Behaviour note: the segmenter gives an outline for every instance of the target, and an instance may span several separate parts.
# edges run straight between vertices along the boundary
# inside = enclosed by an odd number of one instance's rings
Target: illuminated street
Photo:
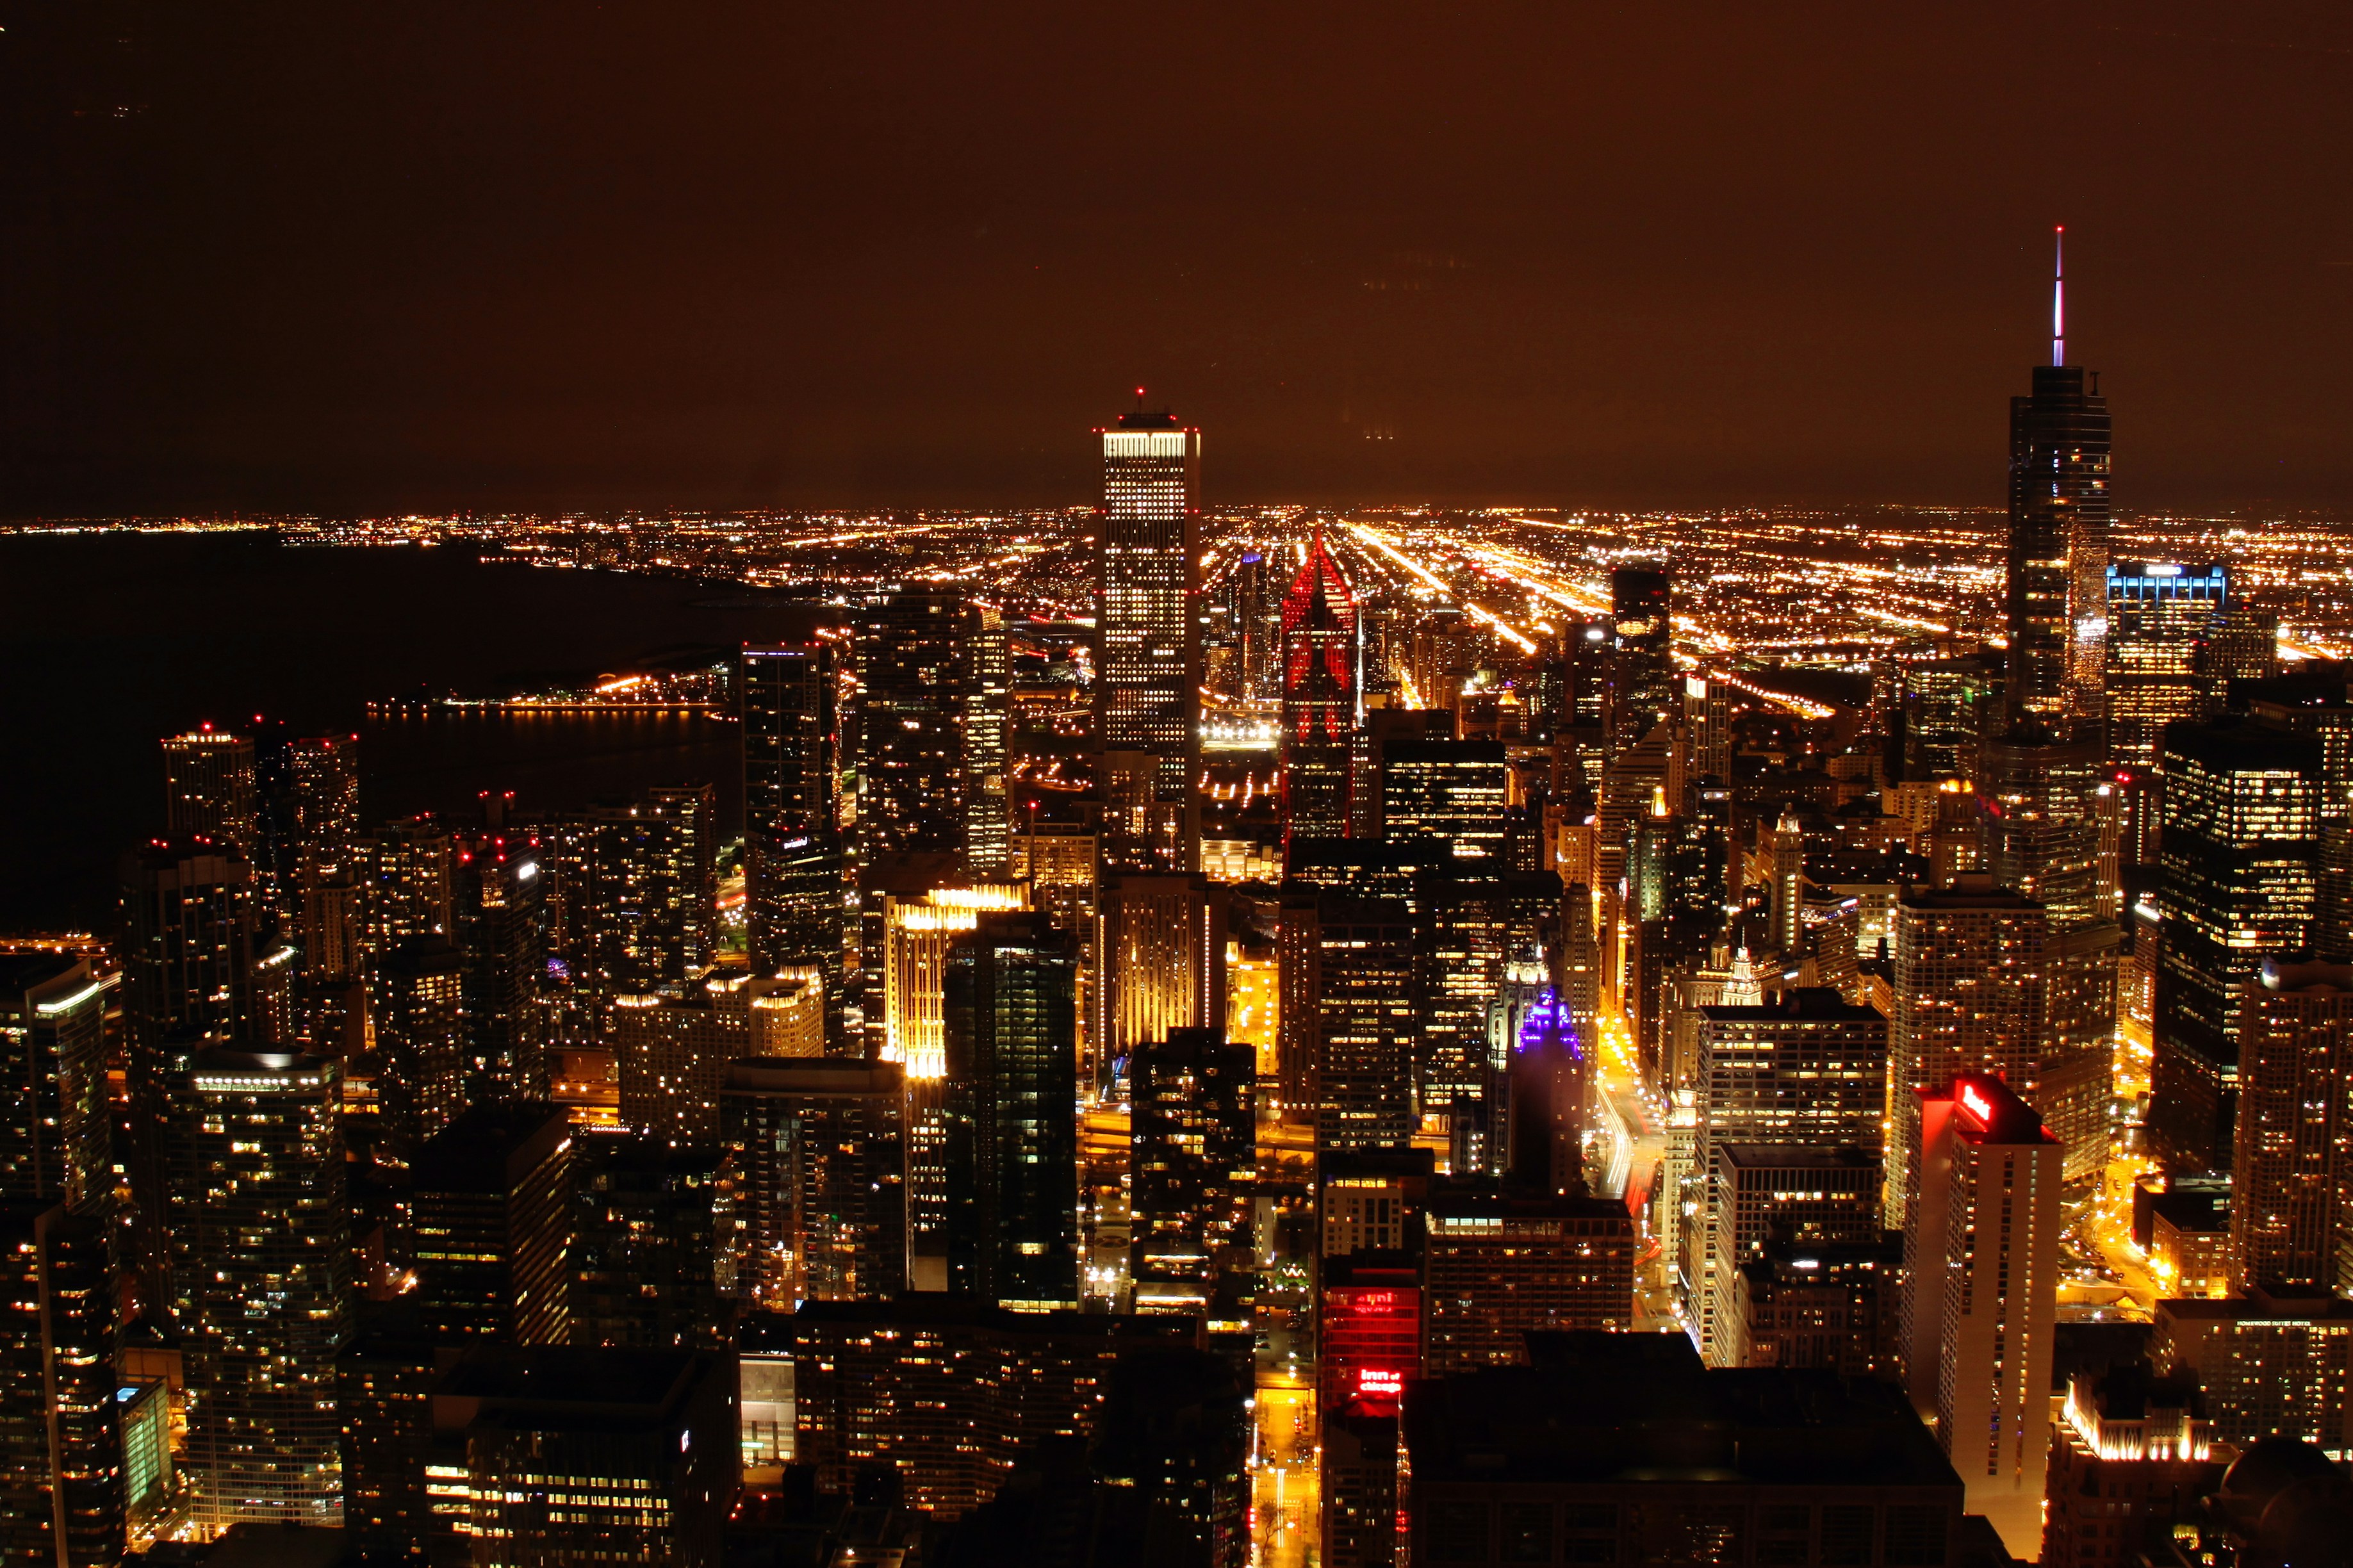
[[[1318,1559],[1319,1508],[1318,1460],[1314,1392],[1311,1383],[1285,1373],[1261,1373],[1258,1384],[1255,1430],[1256,1454],[1252,1489],[1253,1561],[1257,1568],[1300,1568]]]

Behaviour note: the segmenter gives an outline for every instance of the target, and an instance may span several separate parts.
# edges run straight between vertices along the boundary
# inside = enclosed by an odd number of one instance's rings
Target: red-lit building
[[[1409,1263],[1388,1268],[1378,1262],[1328,1258],[1320,1323],[1319,1364],[1322,1370],[1322,1403],[1327,1412],[1360,1403],[1369,1414],[1393,1415],[1406,1382],[1421,1373],[1421,1293],[1417,1272]]]
[[[1318,530],[1284,600],[1282,614],[1283,645],[1282,731],[1282,806],[1286,847],[1294,837],[1344,837],[1348,834],[1352,805],[1352,748],[1357,696],[1357,612],[1350,588]]]

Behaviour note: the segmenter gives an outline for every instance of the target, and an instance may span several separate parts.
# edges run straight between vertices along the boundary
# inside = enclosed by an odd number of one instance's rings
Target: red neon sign
[[[1368,1367],[1359,1368],[1356,1376],[1356,1391],[1361,1395],[1396,1397],[1401,1394],[1404,1378],[1398,1371]]]
[[[1993,1110],[1992,1105],[1982,1090],[1973,1084],[1962,1081],[1957,1088],[1957,1097],[1962,1110],[1970,1115],[1981,1129],[1989,1122]]]

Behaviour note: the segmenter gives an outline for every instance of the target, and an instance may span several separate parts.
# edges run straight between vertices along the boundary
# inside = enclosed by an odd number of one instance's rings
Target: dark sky
[[[2046,348],[2050,226],[2068,225],[2073,357],[2102,369],[2116,417],[2119,499],[2130,507],[2353,504],[2353,17],[2343,5],[2116,4],[1628,6],[1494,3],[1088,5],[688,3],[1,0],[0,510],[1063,502],[1091,494],[1086,433],[1140,384],[1204,427],[1209,500],[1402,499],[1630,504],[1788,500],[1999,502],[2006,398]]]

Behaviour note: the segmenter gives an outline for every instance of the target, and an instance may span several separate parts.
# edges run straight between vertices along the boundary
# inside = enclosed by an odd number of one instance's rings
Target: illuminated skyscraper
[[[2055,285],[2052,363],[2033,368],[2031,395],[2010,400],[2007,613],[2010,668],[2007,700],[2010,710],[2059,720],[2084,716],[2084,668],[2096,680],[2097,664],[2089,664],[2105,624],[2105,572],[2109,529],[2110,417],[2094,373],[2065,363],[2063,281]]]
[[[65,1202],[79,1214],[102,1207],[112,1194],[111,1122],[103,1019],[111,976],[100,981],[87,961],[63,954],[36,953],[0,956],[0,1201]]]
[[[756,1059],[733,1062],[721,1094],[723,1138],[730,1162],[724,1179],[732,1191],[736,1294],[788,1312],[804,1300],[886,1300],[904,1289],[906,1279],[906,1192],[902,1067],[892,1062]]]
[[[206,724],[200,730],[165,738],[163,742],[166,795],[166,830],[172,837],[205,837],[248,859],[253,855],[257,833],[254,748],[252,739],[219,731]]]
[[[2241,1291],[2284,1287],[2338,1289],[2353,1283],[2353,1113],[2347,1105],[2346,1084],[2353,1076],[2353,966],[2271,959],[2263,963],[2259,978],[2243,984],[2239,997],[2239,1090],[2230,1207],[2233,1283]]]
[[[251,867],[210,845],[191,841],[153,843],[124,857],[121,866],[126,1075],[132,1138],[128,1171],[139,1226],[138,1261],[159,1273],[169,1266],[165,1241],[165,1138],[174,1080],[206,1047],[248,1043],[254,1034],[251,982],[253,921]]]
[[[1198,874],[1129,873],[1107,876],[1100,891],[1096,929],[1096,994],[1101,1016],[1089,1039],[1096,1068],[1106,1087],[1121,1063],[1144,1044],[1166,1039],[1173,1029],[1223,1028],[1225,1022],[1225,913],[1222,899],[1208,881]]]
[[[2238,1076],[2239,986],[2256,976],[2265,958],[2305,952],[2312,946],[2318,899],[2318,847],[2323,773],[2321,748],[2314,738],[2256,725],[2175,723],[2164,732],[2161,876],[2158,897],[2164,921],[2156,986],[2149,1140],[2158,1157],[2179,1170],[2223,1169],[2232,1158]]]
[[[1417,1125],[1414,1079],[1418,1023],[1413,996],[1414,931],[1411,913],[1403,902],[1350,899],[1325,893],[1315,903],[1302,1004],[1311,1023],[1303,1032],[1313,1054],[1311,1079],[1318,1152],[1407,1148]]]
[[[1674,707],[1671,580],[1665,571],[1630,566],[1616,568],[1611,574],[1612,674],[1611,710],[1612,754],[1638,744]]]
[[[465,957],[443,938],[404,940],[381,961],[371,981],[374,1051],[367,1060],[388,1152],[405,1160],[458,1117],[466,1105],[466,1022],[464,1005]]]
[[[296,739],[290,748],[294,837],[290,934],[301,952],[294,1008],[298,1038],[319,1053],[343,1058],[359,1050],[364,1032],[364,993],[362,985],[365,874],[360,839],[357,736],[331,735]]]
[[[1349,833],[1352,809],[1352,755],[1358,694],[1357,616],[1354,597],[1319,529],[1282,604],[1282,703],[1281,743],[1284,837],[1345,837]]]
[[[1388,742],[1382,751],[1382,814],[1386,837],[1396,839],[1424,836],[1448,845],[1456,858],[1485,861],[1499,869],[1504,866],[1505,809],[1509,795],[1507,749],[1503,742],[1489,741],[1422,740]]]
[[[362,846],[365,879],[364,952],[373,964],[405,940],[449,937],[454,921],[455,844],[447,826],[429,814],[383,823]]]
[[[1182,1028],[1137,1047],[1132,1069],[1131,1206],[1135,1230],[1133,1269],[1138,1310],[1208,1312],[1219,1272],[1249,1267],[1255,1180],[1255,1053],[1248,1045],[1227,1043],[1221,1029]]]
[[[716,794],[708,784],[649,788],[633,801],[592,807],[586,819],[585,878],[590,986],[601,997],[651,992],[662,984],[682,982],[712,963],[716,942]]]
[[[105,1220],[74,1214],[60,1203],[0,1200],[0,1561],[93,1568],[121,1562],[124,1544],[123,1458],[112,1363],[116,1342],[115,1300]]]
[[[2105,568],[2106,621],[2104,682],[2109,729],[2109,757],[2120,763],[2154,767],[2165,725],[2200,717],[2204,701],[2200,677],[2200,649],[2228,599],[2228,572],[2224,566],[2122,561]]]
[[[883,1058],[903,1068],[907,1242],[915,1289],[943,1289],[943,1282],[930,1273],[943,1255],[947,1205],[945,980],[949,950],[957,940],[976,928],[983,910],[1017,910],[1026,907],[1021,889],[1006,884],[936,889],[918,897],[886,896],[883,911]]]
[[[1096,700],[1098,743],[1105,752],[1105,773],[1133,774],[1134,801],[1105,826],[1106,862],[1136,869],[1192,869],[1197,835],[1192,797],[1198,770],[1200,661],[1198,606],[1200,550],[1198,492],[1200,432],[1178,426],[1172,416],[1138,410],[1102,431],[1106,485],[1098,545]]]
[[[2013,1555],[2039,1550],[2050,1438],[2050,1394],[2058,1279],[2063,1151],[2031,1110],[1996,1078],[1970,1073],[1911,1097],[1918,1108],[1908,1120],[1919,1141],[1909,1162],[1920,1173],[1916,1205],[1907,1224],[1903,1341],[1908,1386],[1966,1487],[1969,1510],[1989,1517]]]
[[[338,1125],[341,1081],[337,1064],[316,1057],[221,1049],[203,1052],[174,1087],[170,1226],[175,1318],[184,1347],[187,1405],[186,1460],[199,1523],[215,1531],[242,1521],[338,1524],[341,1517],[340,1435],[336,1412],[336,1356],[346,1335],[350,1271],[343,1152]]]
[[[910,584],[894,594],[859,627],[856,650],[860,694],[857,732],[858,833],[866,857],[902,852],[951,852],[963,848],[967,800],[964,721],[977,615],[962,595],[947,586]]]
[[[571,1275],[567,1289],[571,1342],[576,1346],[681,1349],[707,1343],[717,1328],[716,1208],[722,1157],[715,1144],[680,1146],[652,1137],[591,1134],[579,1138],[574,1151]]]
[[[562,1110],[543,1102],[510,1101],[475,1106],[422,1145],[411,1167],[416,1299],[426,1332],[440,1340],[489,1339],[510,1344],[562,1344],[569,1340],[568,1258],[572,1238],[570,1159],[574,1139]]]
[[[839,816],[839,726],[838,680],[833,645],[826,640],[743,648],[740,680],[744,773],[747,939],[753,967],[765,973],[787,967],[815,966],[823,977],[828,1043],[838,1047],[843,1038],[842,1013],[847,904]]]
[[[955,1291],[1029,1311],[1078,1306],[1077,954],[1075,943],[1040,913],[987,913],[948,949],[944,991],[944,1037],[948,1090],[948,1284]]]

